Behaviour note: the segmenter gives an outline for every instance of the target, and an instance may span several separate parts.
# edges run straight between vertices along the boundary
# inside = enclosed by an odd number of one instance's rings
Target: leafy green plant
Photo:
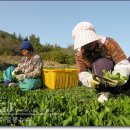
[[[130,126],[130,99],[127,95],[123,94],[115,95],[111,94],[111,96],[108,101],[102,104],[99,103],[97,99],[98,95],[95,90],[93,91],[83,86],[73,88],[59,89],[54,90],[44,89],[40,89],[32,91],[29,91],[21,95],[19,87],[5,87],[1,85],[0,88],[0,118],[1,120],[0,125],[3,126]]]
[[[107,71],[103,70],[103,77],[104,77],[111,80],[117,80],[118,81],[118,85],[120,85],[120,86],[125,84],[128,78],[124,76],[120,75],[120,73],[112,74],[111,71]]]

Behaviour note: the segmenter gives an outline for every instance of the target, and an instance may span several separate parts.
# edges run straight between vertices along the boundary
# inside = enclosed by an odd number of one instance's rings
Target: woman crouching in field
[[[34,54],[33,46],[32,45],[28,40],[29,39],[25,38],[19,48],[23,56],[20,61],[17,67],[16,68],[12,66],[8,67],[3,73],[4,83],[5,86],[18,86],[24,91],[28,91],[33,89],[40,88],[42,84],[42,73],[43,63],[39,55]]]
[[[87,22],[79,22],[74,28],[72,32],[72,36],[74,39],[74,43],[75,57],[78,70],[79,74],[78,72],[79,79],[84,86],[97,89],[98,91],[102,92],[98,99],[99,102],[102,102],[108,100],[108,99],[109,92],[116,93],[114,92],[125,91],[130,88],[128,84],[130,84],[130,78],[129,80],[130,70],[130,58],[127,59],[126,55],[125,54],[117,42],[112,38],[101,36],[97,34],[96,33],[94,27],[91,23]],[[105,79],[103,74],[103,70],[108,71],[106,72],[111,72],[111,77],[117,76],[118,77],[122,77],[125,79],[123,83],[118,82],[118,78],[115,80],[111,80]]]

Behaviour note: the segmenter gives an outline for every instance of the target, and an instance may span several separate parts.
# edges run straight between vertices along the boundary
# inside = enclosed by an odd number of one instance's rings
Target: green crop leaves
[[[120,75],[120,73],[113,74],[109,71],[107,71],[103,70],[103,77],[108,78],[106,79],[114,80],[118,81],[117,85],[119,86],[124,85],[127,81],[127,77]]]
[[[0,126],[130,126],[130,100],[129,96],[125,95],[124,93],[117,95],[115,95],[111,94],[108,101],[104,103],[103,104],[99,103],[97,99],[99,95],[96,91],[93,91],[83,86],[78,87],[74,88],[60,89],[54,90],[44,89],[31,91],[21,94],[20,91],[19,87],[5,87],[1,85],[0,88]]]

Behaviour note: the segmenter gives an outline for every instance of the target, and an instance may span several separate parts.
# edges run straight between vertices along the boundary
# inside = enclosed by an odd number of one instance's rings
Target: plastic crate
[[[78,86],[78,76],[77,69],[43,69],[43,84],[50,89],[66,88],[69,88]]]

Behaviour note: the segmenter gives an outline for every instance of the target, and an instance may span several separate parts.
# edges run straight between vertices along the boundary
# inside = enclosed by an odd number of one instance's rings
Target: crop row
[[[106,102],[102,104],[100,104],[97,100],[98,95],[96,92],[86,88],[82,86],[80,87],[64,89],[52,90],[46,89],[42,89],[31,91],[25,93],[21,92],[19,88],[17,87],[7,87],[7,88],[1,85],[0,88],[0,125],[3,126],[130,126],[130,101],[129,96],[125,95],[126,94],[115,95],[111,95],[110,99]]]

